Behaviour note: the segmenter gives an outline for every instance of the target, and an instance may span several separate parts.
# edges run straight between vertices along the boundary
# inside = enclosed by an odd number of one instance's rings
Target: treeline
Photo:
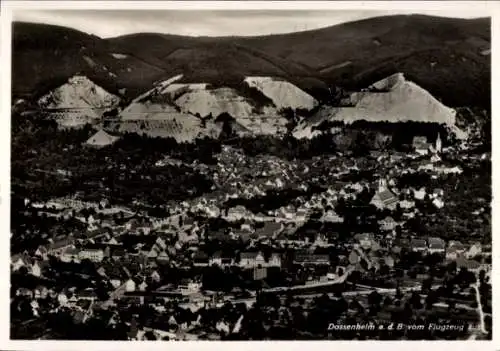
[[[407,146],[412,144],[414,136],[422,136],[427,138],[428,142],[435,143],[439,133],[444,147],[448,144],[448,140],[453,138],[444,124],[416,122],[411,121],[394,123],[385,121],[381,122],[369,122],[362,119],[351,124],[345,124],[339,121],[325,121],[312,130],[326,131],[335,128],[342,128],[344,134],[355,135],[356,144],[365,143],[367,148],[374,149],[388,148],[400,150],[405,150]],[[385,137],[391,141],[389,143],[381,142],[381,137]],[[348,145],[349,149],[357,145]]]
[[[196,159],[208,164],[215,162],[213,155],[221,151],[221,142],[217,140],[206,137],[197,139],[192,143],[179,143],[173,138],[152,137],[145,135],[140,135],[136,133],[125,133],[116,143],[102,150],[102,152],[111,153],[116,152],[131,153],[135,153],[139,151],[147,152],[146,157],[155,158],[155,162],[160,157],[167,155],[172,157],[181,159],[185,162],[191,162]]]
[[[443,125],[413,122],[398,123],[358,121],[352,124],[347,125],[337,122],[325,122],[316,128],[324,132],[310,139],[297,139],[289,134],[284,137],[265,135],[238,137],[228,130],[220,140],[208,138],[197,139],[192,143],[179,143],[172,138],[151,137],[134,133],[124,133],[118,142],[104,149],[94,152],[112,154],[116,152],[133,154],[142,151],[146,151],[146,157],[156,158],[165,155],[181,158],[185,161],[190,161],[198,159],[206,163],[214,163],[213,154],[220,152],[222,145],[226,144],[242,149],[249,155],[270,154],[285,158],[306,158],[322,154],[340,151],[352,151],[359,154],[365,154],[372,150],[384,150],[388,149],[407,150],[412,141],[414,136],[425,136],[433,144],[440,133],[443,145],[447,145],[448,133],[447,128]],[[14,143],[16,155],[26,147],[26,137],[32,146],[41,144],[45,147],[51,143],[59,147],[66,147],[71,144],[77,147],[95,132],[89,125],[79,130],[58,130],[56,122],[40,118],[34,118],[28,123],[24,118],[13,118],[13,139],[23,139],[18,143]],[[283,115],[289,119],[293,119],[293,111],[283,110]],[[326,131],[337,126],[342,129],[339,133],[332,134]]]
[[[12,171],[11,176],[15,196],[44,199],[56,196],[63,196],[80,191],[100,197],[108,195],[117,200],[127,202],[134,200],[147,201],[153,204],[161,204],[170,199],[180,199],[200,195],[211,188],[212,182],[208,177],[188,166],[170,166],[159,169],[154,164],[166,155],[177,157],[186,163],[196,159],[206,163],[214,162],[213,155],[220,150],[220,144],[205,139],[193,144],[178,144],[172,139],[150,138],[133,134],[124,135],[116,144],[100,149],[89,148],[82,144],[95,132],[89,124],[81,129],[59,130],[53,121],[33,121],[19,120],[14,123],[12,142]]]

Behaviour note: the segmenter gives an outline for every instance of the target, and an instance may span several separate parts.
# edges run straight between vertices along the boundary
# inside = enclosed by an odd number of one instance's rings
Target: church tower
[[[385,179],[381,178],[380,178],[378,182],[378,192],[382,192],[386,190],[387,188],[387,184]]]
[[[436,153],[440,153],[442,149],[442,142],[440,137],[440,133],[439,132],[437,137],[436,144]]]

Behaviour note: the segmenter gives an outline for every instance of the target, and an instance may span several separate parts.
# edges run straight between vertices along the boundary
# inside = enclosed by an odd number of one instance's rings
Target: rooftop
[[[427,244],[425,240],[423,239],[412,239],[411,242],[411,246],[414,247],[427,247]]]

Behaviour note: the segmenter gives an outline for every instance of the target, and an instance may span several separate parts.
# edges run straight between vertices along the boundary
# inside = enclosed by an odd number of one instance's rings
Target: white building
[[[128,292],[134,292],[136,289],[136,283],[131,279],[129,279],[125,284],[125,291]]]
[[[475,243],[466,251],[465,256],[469,259],[481,254],[482,252],[482,248],[481,244],[477,243]]]
[[[379,183],[378,190],[375,194],[370,203],[380,209],[385,208],[392,210],[396,208],[398,201],[397,197],[388,189],[385,179],[379,179]]]
[[[183,285],[179,285],[179,289],[181,293],[181,294],[186,295],[197,293],[199,292],[201,288],[201,284],[196,282],[190,282],[188,283]]]
[[[119,138],[120,137],[113,136],[109,134],[103,130],[99,130],[98,132],[91,137],[86,141],[86,145],[88,145],[94,147],[102,147],[110,145],[116,142]]]
[[[59,303],[60,306],[66,306],[68,302],[68,299],[65,293],[61,292],[62,293],[58,294],[57,299]]]
[[[88,259],[93,262],[99,262],[103,261],[105,255],[103,250],[101,249],[85,249],[81,251],[78,253],[79,260]]]
[[[241,254],[240,266],[247,268],[251,268],[258,267],[259,265],[263,267],[266,266],[266,262],[262,253],[260,252],[245,252]]]

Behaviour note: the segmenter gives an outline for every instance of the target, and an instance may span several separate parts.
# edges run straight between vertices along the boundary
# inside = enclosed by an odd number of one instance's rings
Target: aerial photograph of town
[[[219,340],[492,340],[492,309],[491,16],[487,13],[319,10],[107,10],[25,10],[14,12],[12,23],[10,213],[10,340],[147,340],[168,341]]]

